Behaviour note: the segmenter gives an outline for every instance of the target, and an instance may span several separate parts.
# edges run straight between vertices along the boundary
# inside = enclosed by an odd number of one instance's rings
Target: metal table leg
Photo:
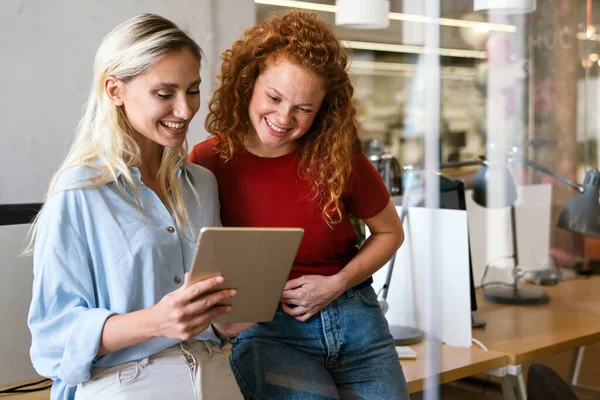
[[[500,382],[503,394],[504,400],[518,400],[518,395],[515,386],[515,380],[513,376],[509,375],[508,367],[503,367],[494,370],[488,371],[487,374],[495,376],[500,378]]]
[[[592,386],[582,385],[578,383],[579,375],[582,363],[585,350],[585,347],[580,347],[575,349],[574,349],[572,358],[571,363],[569,375],[569,382],[573,389],[577,392],[583,394],[592,395],[600,395],[600,389]]]

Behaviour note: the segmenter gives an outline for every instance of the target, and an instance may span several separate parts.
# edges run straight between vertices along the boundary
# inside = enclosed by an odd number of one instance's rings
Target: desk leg
[[[522,372],[522,367],[519,365],[509,365],[509,366],[486,372],[487,374],[499,377],[503,394],[505,400],[527,400],[526,388]]]
[[[494,370],[488,371],[487,374],[495,376],[500,378],[501,389],[502,389],[504,400],[516,400],[520,399],[525,400],[520,397],[518,391],[515,390],[517,385],[515,385],[515,377],[511,375],[507,367],[503,367]]]
[[[523,376],[522,371],[520,371],[516,378],[517,378],[518,389],[520,393],[520,399],[523,400],[527,400],[527,396],[526,387]],[[521,369],[520,367],[519,365],[519,369]]]
[[[506,375],[506,376],[500,378],[503,395],[504,399],[507,400],[517,400],[517,398],[512,378],[510,376]]]
[[[521,365],[507,365],[507,374],[513,378],[516,384],[515,389],[517,392],[517,397],[521,400],[527,400],[526,388],[522,371]]]
[[[586,394],[594,396],[600,395],[600,389],[593,387],[579,384],[578,381],[580,370],[584,355],[585,347],[580,347],[575,349],[574,348],[569,375],[569,382],[573,389],[577,392],[582,394]]]

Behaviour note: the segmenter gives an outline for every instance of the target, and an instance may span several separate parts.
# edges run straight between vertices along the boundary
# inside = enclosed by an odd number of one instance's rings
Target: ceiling
[[[331,12],[315,11],[309,11],[314,13],[333,26],[338,37],[343,40],[384,43],[407,44],[422,45],[424,27],[423,23],[390,20],[390,25],[387,29],[367,30],[348,29],[335,26],[335,14]],[[457,1],[441,1],[442,5],[440,16],[445,18],[478,20],[484,22],[483,17],[472,12],[473,0],[459,0]],[[467,31],[472,31],[472,28],[463,28],[440,26],[440,47],[444,48],[468,50],[483,50],[474,48],[463,40],[461,35]],[[425,14],[422,1],[408,0],[391,0],[390,12],[421,15]],[[257,21],[264,20],[270,13],[284,13],[292,9],[286,7],[257,4]],[[334,5],[336,0],[305,0],[311,3]]]
[[[335,26],[335,14],[330,12],[312,11],[316,13],[319,17],[331,24],[339,38],[343,40],[350,40],[383,43],[408,44],[422,45],[424,23],[390,20],[389,28],[376,30],[365,30],[347,29]],[[470,28],[461,28],[450,26],[440,26],[440,48],[471,50],[483,50],[483,40],[477,45],[472,44],[478,40],[470,40],[476,32]],[[487,13],[473,12],[473,0],[440,0],[440,17],[458,20],[473,20],[481,22],[489,22]],[[542,5],[555,7],[558,14],[575,5],[579,8],[578,12],[580,24],[579,30],[583,31],[586,12],[586,0],[569,0],[560,2],[560,7],[558,1],[538,0],[538,10]],[[426,15],[424,7],[425,1],[411,0],[390,0],[390,11],[396,13],[403,13],[417,15]],[[257,4],[257,20],[261,20],[271,13],[286,13],[290,8]],[[503,18],[503,21],[495,21],[518,27],[518,32],[528,32],[524,24],[524,19],[518,16],[497,17],[493,18]],[[600,33],[600,0],[592,0],[592,24],[596,24]],[[303,0],[312,3],[335,5],[335,0]],[[538,24],[535,14],[529,20]]]

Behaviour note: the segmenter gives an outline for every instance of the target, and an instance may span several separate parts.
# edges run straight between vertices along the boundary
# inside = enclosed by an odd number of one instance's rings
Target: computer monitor
[[[464,210],[466,213],[466,203],[464,182],[457,180],[453,180],[440,174],[439,178],[440,186],[440,192],[439,207],[443,209]],[[470,286],[471,310],[472,327],[481,327],[485,325],[485,322],[480,319],[477,313],[477,303],[473,273],[473,269],[470,245],[469,243],[469,264]]]

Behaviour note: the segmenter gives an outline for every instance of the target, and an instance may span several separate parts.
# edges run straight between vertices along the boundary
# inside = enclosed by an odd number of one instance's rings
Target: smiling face
[[[142,151],[142,155],[150,153],[162,152],[163,147],[174,148],[182,145],[185,139],[190,122],[200,107],[200,94],[199,90],[200,80],[199,72],[200,68],[199,62],[189,50],[185,48],[166,55],[144,73],[137,76],[125,83],[112,77],[107,78],[106,87],[109,96],[115,105],[122,107],[128,121],[134,132],[134,136]]]
[[[276,157],[287,154],[296,149],[298,139],[304,135],[311,127],[325,96],[324,82],[318,75],[302,66],[282,57],[270,62],[267,68],[256,80],[249,105],[248,112],[253,129],[244,145],[250,152],[263,157]]]

